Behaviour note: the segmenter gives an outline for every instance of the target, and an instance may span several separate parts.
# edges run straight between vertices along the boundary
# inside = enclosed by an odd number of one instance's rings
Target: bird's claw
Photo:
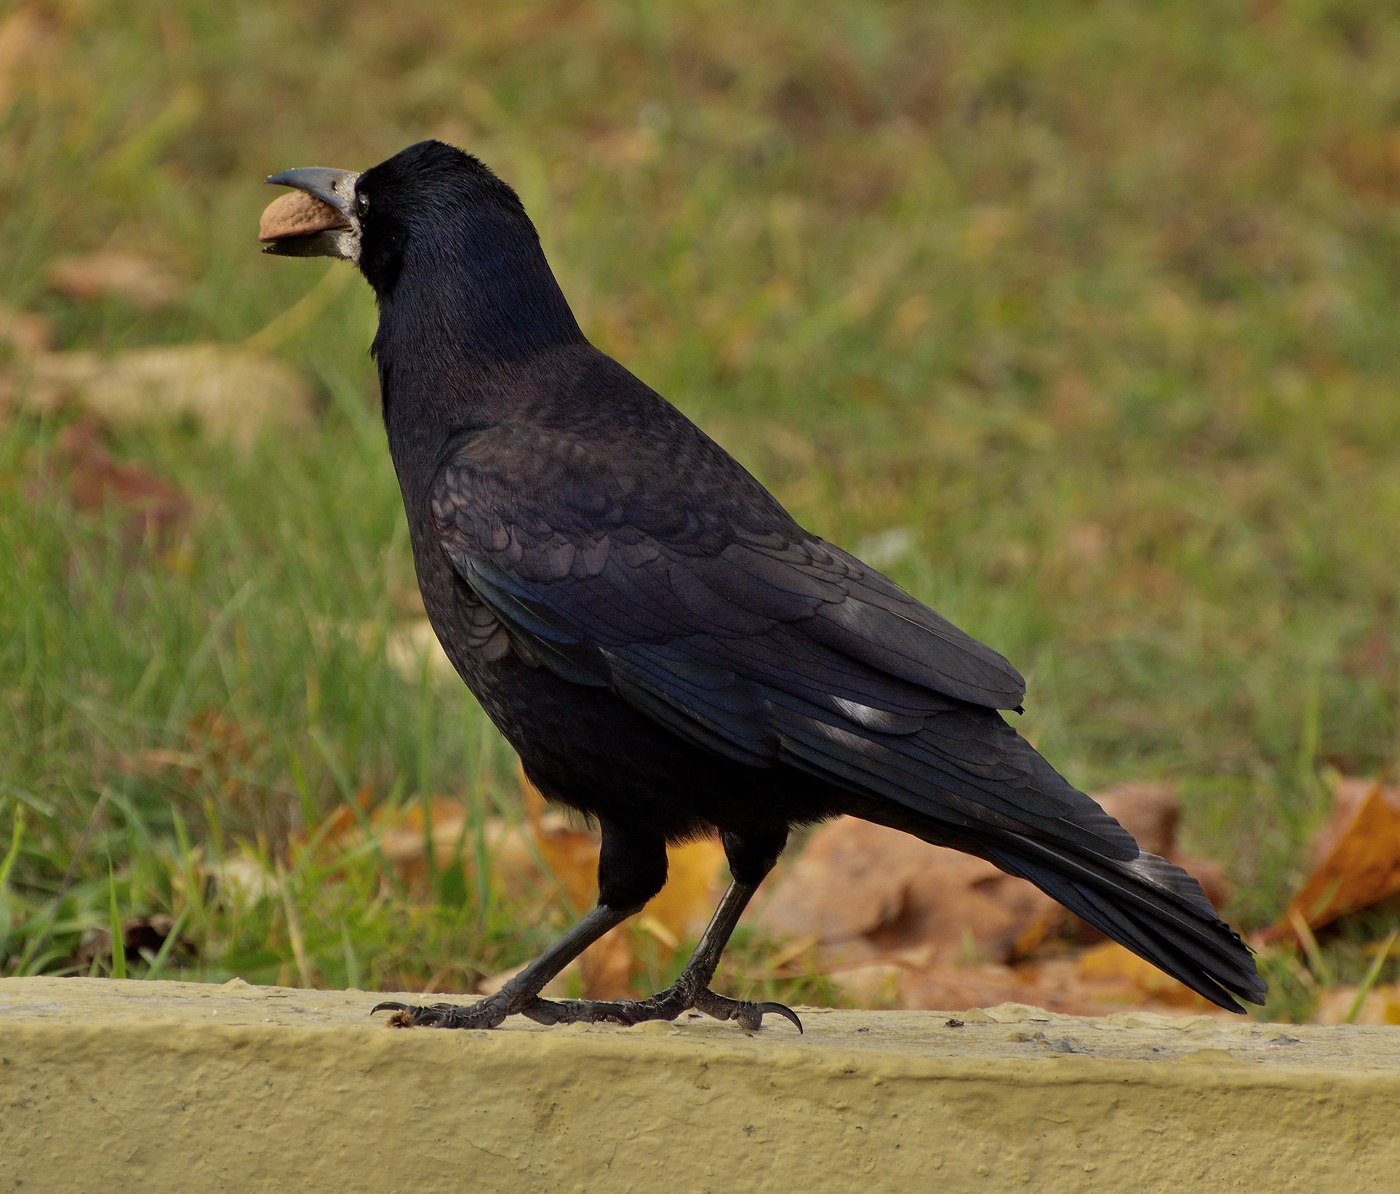
[[[499,1026],[509,1013],[508,1009],[487,998],[470,1005],[458,1005],[443,1003],[428,1005],[413,1005],[390,1001],[378,1003],[371,1011],[371,1016],[383,1010],[393,1012],[386,1024],[395,1028],[428,1027],[470,1029],[487,1029]]]
[[[755,1002],[730,999],[705,990],[695,1004],[696,1009],[716,1019],[725,1020],[732,1019],[747,1031],[761,1028],[764,1015],[773,1014],[785,1018],[803,1035],[804,1028],[797,1014],[787,1006],[773,1001]]]

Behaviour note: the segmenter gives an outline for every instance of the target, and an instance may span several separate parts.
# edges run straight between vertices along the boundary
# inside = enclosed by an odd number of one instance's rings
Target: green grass
[[[395,673],[381,644],[415,602],[406,533],[374,403],[371,296],[352,278],[302,321],[288,312],[335,266],[259,258],[252,238],[268,171],[299,164],[363,167],[428,134],[472,148],[519,188],[586,331],[719,436],[816,531],[851,546],[893,544],[887,571],[1019,664],[1032,685],[1023,729],[1082,786],[1157,777],[1181,784],[1192,848],[1229,864],[1236,918],[1257,927],[1279,914],[1325,811],[1328,770],[1371,775],[1394,765],[1400,740],[1400,336],[1400,23],[1376,5],[1311,0],[1265,6],[889,4],[643,4],[613,0],[474,8],[311,5],[275,12],[188,0],[146,11],[67,0],[0,17],[26,51],[0,68],[0,303],[45,314],[63,350],[255,339],[308,378],[319,396],[314,427],[236,451],[184,424],[112,431],[109,451],[188,494],[191,512],[170,541],[132,539],[119,513],[77,509],[47,463],[75,411],[38,414],[19,401],[0,430],[0,971],[29,973],[69,966],[84,936],[124,917],[169,912],[199,953],[161,959],[161,973],[367,985],[487,973],[522,960],[558,923],[467,880],[441,876],[429,895],[398,889],[371,853],[334,864],[299,843],[356,792],[387,803],[447,792],[511,814],[514,765],[463,691]],[[114,300],[77,305],[46,289],[50,260],[107,246],[150,254],[186,281],[180,301],[154,313]],[[240,850],[282,861],[287,897],[246,903],[210,886],[210,867]],[[1310,995],[1285,976],[1273,1012],[1305,1014]],[[1338,946],[1336,982],[1367,974],[1363,951]],[[26,370],[0,346],[0,376],[23,399]]]

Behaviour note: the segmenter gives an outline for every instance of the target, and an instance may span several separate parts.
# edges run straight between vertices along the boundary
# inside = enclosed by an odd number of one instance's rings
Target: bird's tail
[[[859,777],[866,798],[847,810],[926,840],[984,858],[1008,873],[1027,880],[1099,930],[1215,1004],[1237,1013],[1244,1010],[1238,1000],[1261,1004],[1267,988],[1257,971],[1252,952],[1216,911],[1193,876],[1165,859],[1142,850],[1132,836],[1094,800],[1072,786],[1004,721],[992,714],[975,735],[921,734],[864,742],[838,759],[846,786]],[[829,776],[835,769],[830,752],[822,760]]]
[[[1106,860],[1054,848],[1036,840],[1027,838],[981,844],[981,854],[1006,872],[1028,880],[1102,932],[1217,1005],[1232,1011],[1244,1011],[1236,998],[1262,1004],[1267,987],[1257,971],[1252,953],[1234,930],[1220,918],[1193,876],[1163,858],[1144,851],[1131,861]]]

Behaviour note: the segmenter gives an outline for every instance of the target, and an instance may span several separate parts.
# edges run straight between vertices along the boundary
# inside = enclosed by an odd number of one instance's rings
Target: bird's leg
[[[803,1026],[794,1011],[777,1002],[749,1002],[714,994],[709,988],[722,953],[743,912],[756,890],[756,886],[735,880],[727,889],[688,963],[671,987],[646,999],[613,1001],[536,999],[521,1011],[527,1018],[545,1024],[609,1021],[628,1025],[655,1020],[673,1021],[686,1011],[695,1010],[720,1020],[732,1020],[749,1030],[760,1028],[765,1014],[781,1015],[801,1031]]]
[[[639,910],[640,906],[619,910],[599,903],[523,970],[509,980],[496,993],[469,1005],[448,1004],[412,1005],[396,1002],[381,1002],[374,1007],[371,1014],[384,1010],[393,1011],[388,1023],[394,1027],[493,1028],[510,1015],[524,1011],[533,1005],[544,986],[590,945]]]
[[[599,897],[597,905],[496,993],[467,1006],[443,1003],[421,1006],[382,1001],[371,1012],[393,1011],[388,1023],[396,1027],[495,1028],[507,1017],[536,1007],[541,989],[590,945],[637,912],[665,885],[667,860],[664,837],[633,826],[600,818],[602,837],[599,861]]]
[[[720,1020],[732,1020],[748,1030],[758,1029],[766,1013],[783,1016],[802,1032],[801,1022],[793,1011],[780,1003],[742,1001],[715,994],[710,988],[719,960],[743,913],[765,875],[772,867],[786,842],[786,828],[740,838],[728,833],[721,835],[734,877],[685,967],[672,986],[644,1000],[600,1001],[585,1000],[553,1001],[536,999],[521,1012],[530,1019],[546,1024],[589,1022],[605,1020],[629,1025],[652,1020],[673,1020],[686,1011],[695,1010]]]

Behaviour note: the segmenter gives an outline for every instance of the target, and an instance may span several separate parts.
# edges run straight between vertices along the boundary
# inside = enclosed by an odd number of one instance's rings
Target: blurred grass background
[[[241,448],[185,417],[103,429],[110,456],[182,496],[173,529],[134,536],[119,510],[75,499],[61,444],[83,402],[36,408],[32,361],[0,344],[0,973],[123,968],[122,956],[83,960],[82,941],[133,916],[170,915],[198,954],[160,953],[159,974],[343,984],[465,984],[524,959],[558,927],[549,892],[528,908],[461,866],[435,871],[432,901],[403,899],[372,843],[328,863],[303,843],[334,809],[458,794],[486,816],[514,814],[514,763],[462,689],[392,668],[386,644],[417,602],[401,508],[377,418],[371,295],[348,268],[259,258],[254,237],[267,172],[301,164],[363,168],[428,135],[470,148],[519,189],[586,332],[719,437],[815,531],[853,548],[1018,664],[1031,683],[1023,730],[1080,786],[1163,778],[1181,786],[1192,848],[1225,862],[1235,885],[1229,913],[1249,929],[1279,915],[1327,808],[1327,774],[1377,774],[1394,765],[1400,740],[1400,203],[1400,19],[1391,6],[1344,0],[1165,6],[1134,2],[738,4],[581,0],[524,4],[227,4],[182,0],[161,6],[58,0],[9,7],[0,24],[0,305],[47,319],[56,353],[212,342],[270,353],[312,384],[315,419],[294,432],[252,424]],[[117,294],[81,303],[53,289],[55,259],[114,247],[145,256],[180,281],[177,299],[147,310]],[[208,878],[218,861],[247,850],[281,869],[278,899],[243,898]],[[1271,1011],[1306,1015],[1308,992],[1285,976]],[[729,968],[762,981],[763,949]]]

